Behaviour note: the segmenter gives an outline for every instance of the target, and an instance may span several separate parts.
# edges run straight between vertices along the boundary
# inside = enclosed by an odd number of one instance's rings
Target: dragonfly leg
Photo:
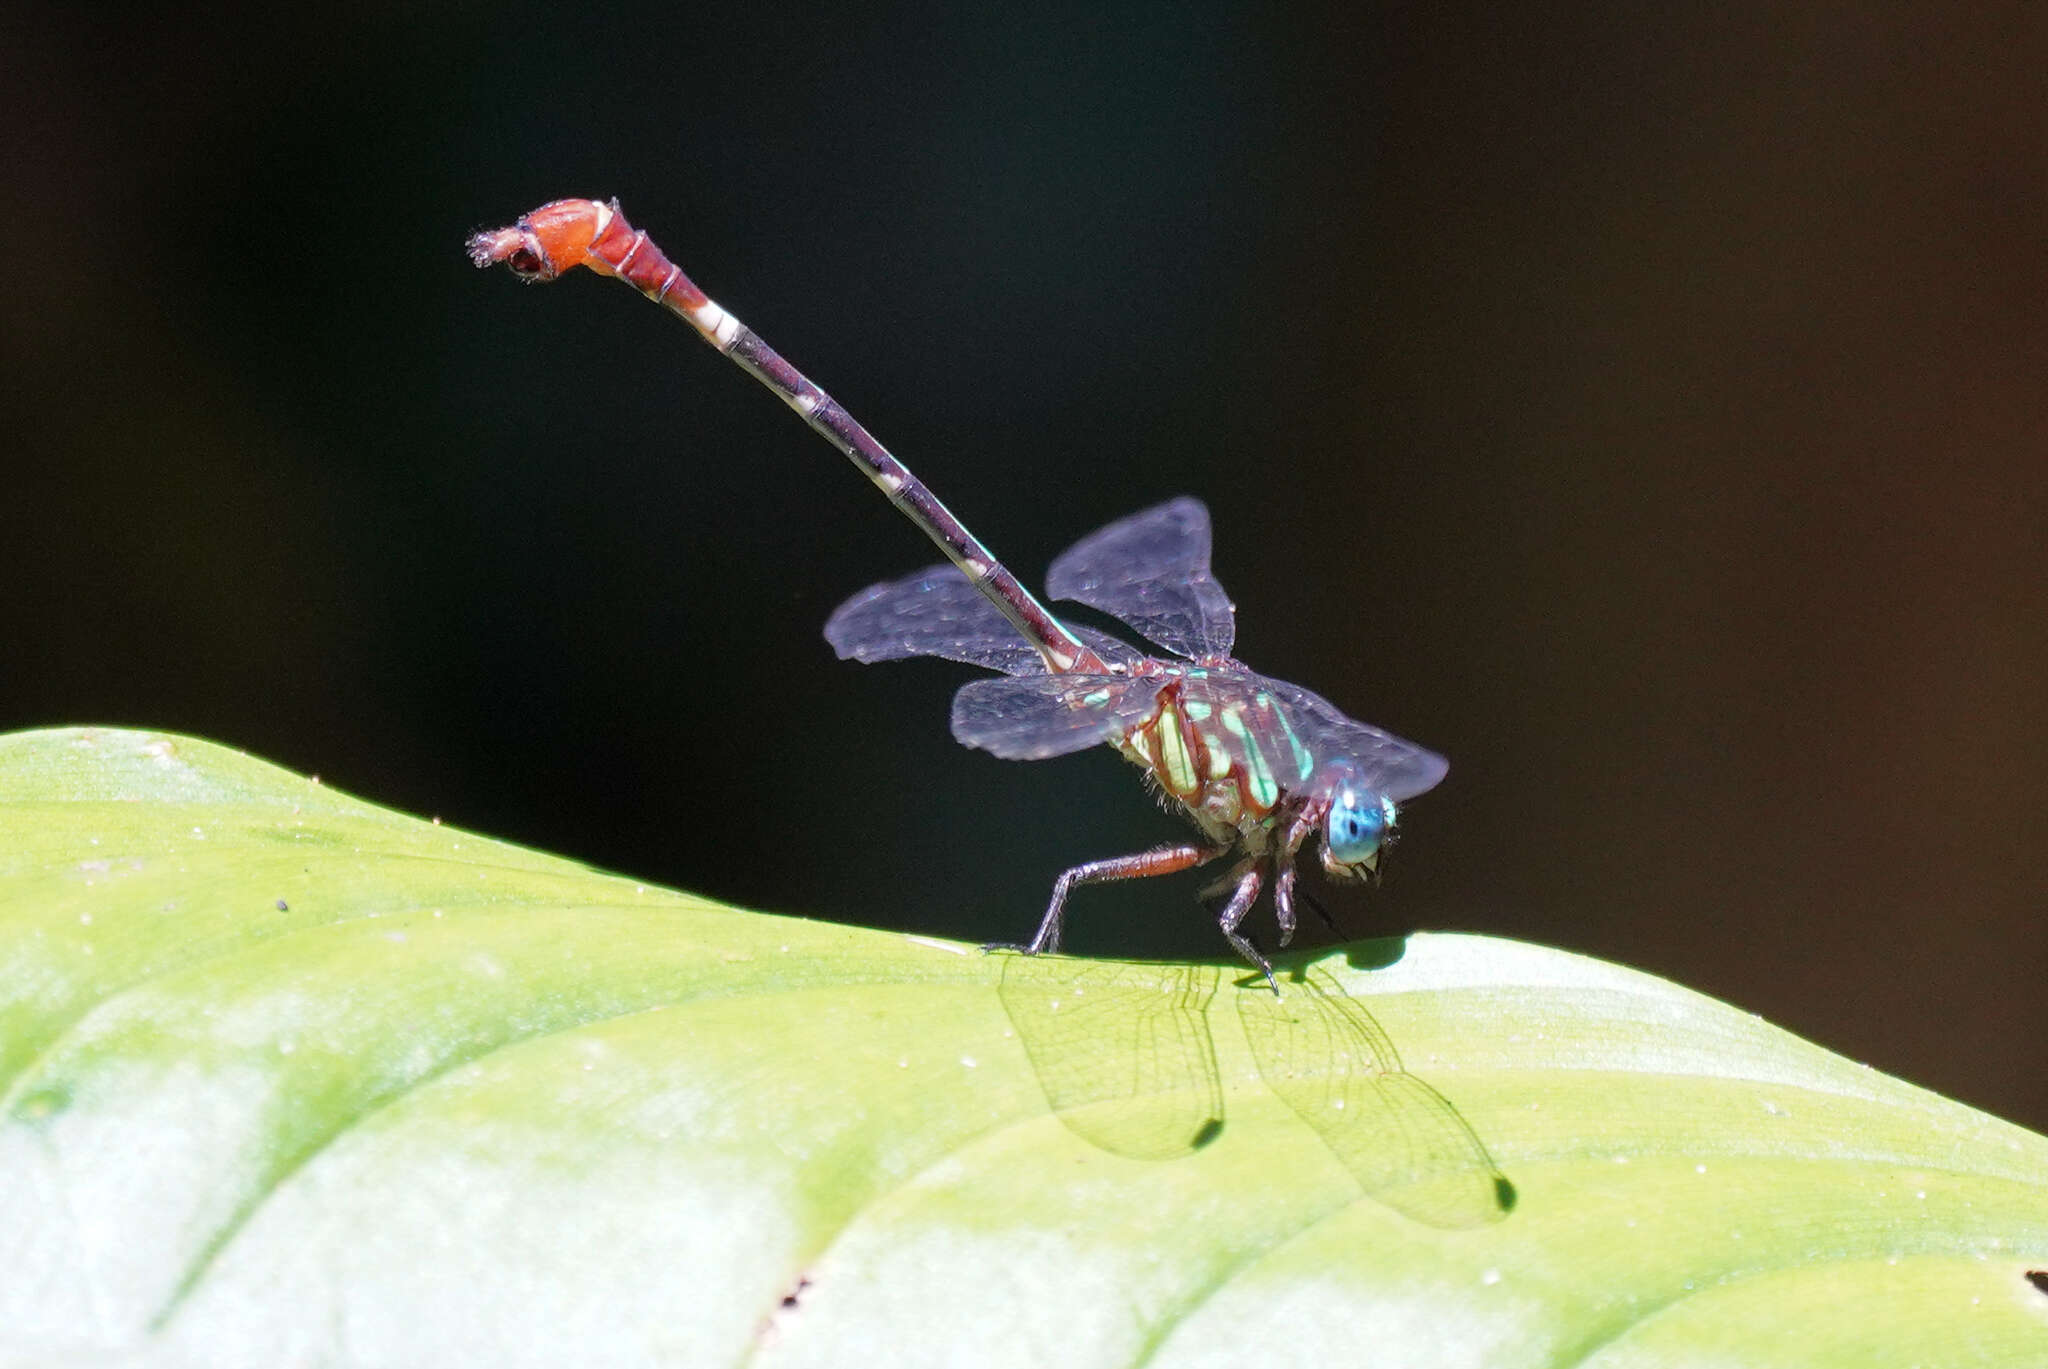
[[[1313,824],[1306,815],[1298,816],[1287,828],[1280,848],[1274,855],[1275,870],[1274,895],[1275,911],[1279,929],[1279,943],[1283,948],[1289,944],[1298,924],[1294,905],[1296,872],[1295,857],[1301,845],[1313,829]],[[1307,899],[1311,906],[1321,910],[1312,899]],[[1327,913],[1322,913],[1325,923],[1329,921]]]
[[[1285,947],[1289,944],[1297,926],[1297,919],[1294,906],[1294,887],[1296,871],[1292,863],[1281,863],[1276,873],[1273,892],[1276,918],[1279,929],[1279,945]]]
[[[1274,893],[1276,915],[1280,930],[1280,945],[1284,947],[1289,943],[1298,923],[1295,905],[1297,900],[1313,911],[1325,927],[1334,931],[1336,924],[1332,915],[1320,900],[1303,890],[1295,888],[1296,868],[1290,864],[1282,867],[1276,875]]]
[[[1219,925],[1223,933],[1240,955],[1264,974],[1276,997],[1280,992],[1270,963],[1238,928],[1256,900],[1263,883],[1262,873],[1255,866],[1243,875],[1219,916]]]
[[[1182,843],[1157,848],[1132,855],[1089,862],[1064,871],[1055,882],[1051,900],[1037,933],[1028,944],[990,943],[982,950],[1014,950],[1029,954],[1058,952],[1065,904],[1073,888],[1082,884],[1152,877],[1180,872],[1206,863],[1226,853],[1231,847]]]
[[[1248,857],[1232,866],[1200,889],[1195,897],[1204,903],[1216,898],[1226,898],[1234,891],[1246,872],[1254,868],[1258,857]]]

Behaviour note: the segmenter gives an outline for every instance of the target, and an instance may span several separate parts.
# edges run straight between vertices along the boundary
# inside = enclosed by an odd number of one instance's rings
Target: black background
[[[707,289],[859,414],[1031,583],[1070,539],[1179,492],[1209,501],[1246,660],[1452,757],[1448,783],[1412,808],[1384,891],[1333,900],[1347,935],[1455,927],[1575,948],[1677,978],[1878,1066],[2038,1127],[2048,1126],[2043,850],[2048,848],[2048,37],[2037,5],[1387,6],[762,7],[358,5],[140,14],[16,7],[0,23],[6,476],[0,483],[0,727],[99,722],[184,730],[242,747],[379,802],[754,906],[984,940],[1027,933],[1060,866],[1174,834],[1111,753],[1015,766],[952,745],[944,711],[963,668],[839,664],[818,629],[843,595],[931,560],[929,548],[826,445],[672,320],[591,276],[532,291],[467,267],[462,238],[559,195],[615,195]],[[1186,881],[1081,896],[1071,943],[1082,952],[1219,953]]]

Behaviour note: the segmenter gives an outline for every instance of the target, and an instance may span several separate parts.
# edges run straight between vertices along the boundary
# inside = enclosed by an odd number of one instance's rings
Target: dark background
[[[107,722],[183,730],[242,747],[379,802],[754,906],[980,939],[1026,934],[1063,863],[1138,848],[1176,832],[1109,751],[1032,767],[954,747],[944,713],[964,668],[839,664],[818,634],[840,597],[932,559],[929,549],[828,447],[671,319],[587,275],[538,291],[468,268],[462,238],[559,195],[615,195],[707,288],[863,417],[1032,583],[1066,542],[1114,517],[1183,491],[1210,502],[1247,660],[1451,756],[1449,782],[1413,807],[1384,891],[1332,900],[1347,934],[1454,927],[1570,947],[1668,975],[1881,1067],[2040,1128],[2048,1125],[2048,925],[2041,860],[2048,843],[2048,22],[2035,4],[1795,6],[1079,6],[1018,18],[1001,7],[445,7],[360,5],[142,16],[16,6],[0,23],[6,476],[0,483],[0,728]],[[1188,880],[1080,897],[1071,944],[1083,952],[1218,953]]]

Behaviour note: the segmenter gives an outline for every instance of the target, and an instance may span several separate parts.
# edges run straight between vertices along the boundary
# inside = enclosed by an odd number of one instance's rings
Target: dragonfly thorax
[[[1162,667],[1146,682],[1154,697],[1154,709],[1118,742],[1126,757],[1147,770],[1163,796],[1179,804],[1212,839],[1248,838],[1269,827],[1290,793],[1309,778],[1310,754],[1294,739],[1283,714],[1262,690],[1239,687],[1206,665]]]

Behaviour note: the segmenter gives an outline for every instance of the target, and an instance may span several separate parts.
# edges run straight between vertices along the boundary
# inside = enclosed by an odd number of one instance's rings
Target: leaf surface
[[[1131,1159],[1062,1124],[1000,990],[1005,961],[944,941],[735,910],[375,807],[243,755],[188,737],[68,728],[0,736],[0,1327],[0,1364],[251,1365],[1049,1364],[1834,1365],[2048,1363],[2048,1293],[2026,1274],[2048,1267],[2048,1140],[1847,1061],[1699,994],[1610,964],[1502,940],[1429,934],[1323,955],[1311,971],[1364,1011],[1414,1079],[1447,1101],[1515,1186],[1513,1211],[1476,1227],[1432,1226],[1365,1192],[1369,1161],[1320,1136],[1306,1108],[1367,1095],[1319,1078],[1296,1089],[1262,1050],[1235,974],[1173,1001],[1216,1069],[1222,1126],[1169,1159]],[[1111,1058],[1053,1094],[1134,1071],[1112,1008],[1102,1035]],[[1032,973],[1083,979],[1098,969],[1050,961]]]

